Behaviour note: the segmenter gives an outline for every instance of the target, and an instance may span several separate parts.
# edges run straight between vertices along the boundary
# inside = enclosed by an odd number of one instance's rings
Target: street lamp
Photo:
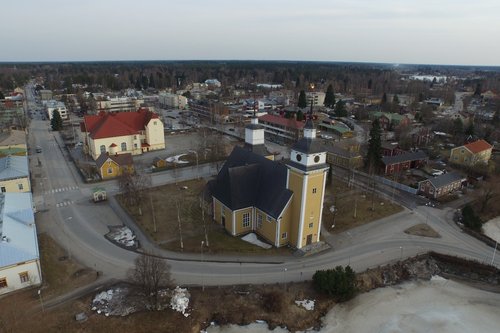
[[[403,252],[403,248],[404,247],[400,246],[400,260],[402,260]]]
[[[204,261],[203,252],[204,243],[205,243],[202,239],[200,249],[201,249],[200,253],[201,255],[201,259],[202,265]],[[204,269],[202,266],[202,291],[204,291]]]
[[[42,297],[41,293],[41,289],[38,289],[38,294],[42,309],[42,312],[44,312],[44,306]]]

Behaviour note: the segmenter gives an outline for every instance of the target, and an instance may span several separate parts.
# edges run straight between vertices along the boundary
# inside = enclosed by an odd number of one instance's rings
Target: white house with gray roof
[[[31,192],[30,175],[28,164],[28,160],[27,156],[9,156],[0,158],[0,190],[2,193],[7,192]]]
[[[34,215],[32,205],[32,200],[31,193],[2,193],[0,196],[0,295],[16,290],[39,284],[41,283],[41,276],[40,259]]]

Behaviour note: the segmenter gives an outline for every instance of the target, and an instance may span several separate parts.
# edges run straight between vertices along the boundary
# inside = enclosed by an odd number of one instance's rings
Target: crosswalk
[[[45,194],[49,194],[63,192],[74,190],[78,190],[80,188],[77,186],[69,186],[67,187],[63,187],[49,190],[45,191]]]
[[[56,207],[61,208],[59,207],[63,207],[74,204],[74,201],[66,200],[68,201],[64,201],[56,204]]]

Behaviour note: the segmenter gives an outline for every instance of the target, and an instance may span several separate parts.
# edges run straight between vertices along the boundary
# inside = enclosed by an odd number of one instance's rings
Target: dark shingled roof
[[[249,151],[260,155],[265,156],[271,155],[268,151],[264,144],[257,145],[253,145],[245,143],[244,148],[245,149]]]
[[[294,149],[294,150],[308,154],[323,152],[325,152],[325,148],[319,140],[307,138],[302,138],[291,148]]]
[[[209,185],[213,196],[229,208],[235,210],[253,206],[261,210],[276,219],[283,210],[286,204],[294,193],[286,188],[287,169],[285,165],[270,160],[258,154],[253,153],[236,145],[217,176],[216,180]]]
[[[418,151],[416,152],[409,152],[397,155],[391,156],[384,156],[382,157],[382,161],[385,165],[389,165],[397,163],[400,163],[408,161],[416,161],[421,160],[428,159],[427,155],[422,151]]]
[[[459,180],[461,180],[465,181],[466,179],[465,177],[457,173],[450,172],[433,178],[428,179],[435,188],[439,188],[450,184]]]
[[[101,155],[97,158],[96,162],[96,166],[100,169],[105,162],[106,162],[108,158],[112,160],[120,166],[129,166],[133,164],[133,159],[131,154],[129,153],[120,154],[114,155],[110,155],[107,153],[101,153]]]

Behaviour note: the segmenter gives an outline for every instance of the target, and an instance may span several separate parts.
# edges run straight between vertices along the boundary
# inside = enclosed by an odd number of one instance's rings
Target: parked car
[[[42,148],[40,146],[36,146],[36,153],[42,153]]]

